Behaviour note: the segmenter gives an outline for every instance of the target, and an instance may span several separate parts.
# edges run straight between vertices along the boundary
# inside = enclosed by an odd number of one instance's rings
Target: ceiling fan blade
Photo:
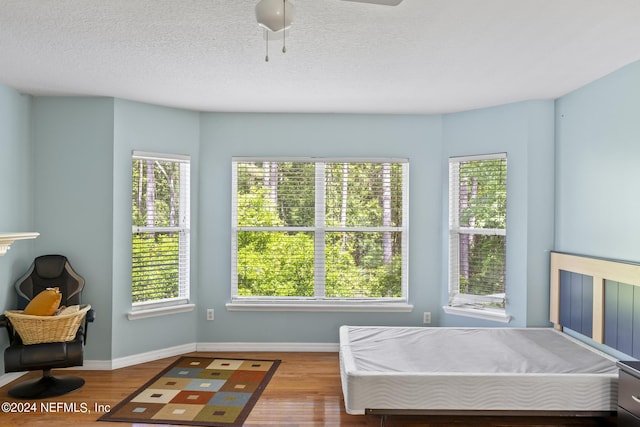
[[[392,6],[396,6],[404,0],[343,0],[346,1],[359,2],[383,5]]]

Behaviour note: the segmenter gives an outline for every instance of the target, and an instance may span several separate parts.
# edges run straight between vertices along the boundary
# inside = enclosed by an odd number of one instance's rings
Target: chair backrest
[[[62,255],[44,255],[36,258],[29,269],[14,285],[19,297],[18,308],[23,309],[32,298],[39,293],[47,288],[58,287],[63,296],[60,304],[66,306],[81,304],[81,293],[85,282],[83,278],[73,270],[66,257]]]

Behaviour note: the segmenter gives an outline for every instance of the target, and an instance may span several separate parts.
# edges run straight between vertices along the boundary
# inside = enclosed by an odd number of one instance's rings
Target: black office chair
[[[43,377],[22,382],[9,390],[9,395],[18,398],[44,398],[58,396],[82,387],[84,379],[74,376],[53,376],[51,370],[55,368],[63,368],[83,365],[83,347],[86,342],[88,322],[94,322],[95,312],[91,308],[86,314],[84,325],[80,326],[75,338],[68,342],[44,343],[25,345],[18,334],[4,315],[0,315],[0,326],[7,329],[10,344],[4,353],[5,373],[38,370],[43,370]],[[62,295],[61,306],[81,305],[81,295],[85,280],[73,270],[66,257],[61,255],[45,255],[36,258],[27,273],[14,284],[18,295],[18,308],[23,309],[34,296],[47,288],[58,287]]]

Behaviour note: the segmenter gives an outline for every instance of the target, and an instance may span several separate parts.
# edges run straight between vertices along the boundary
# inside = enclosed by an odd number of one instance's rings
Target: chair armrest
[[[84,327],[82,331],[83,342],[85,345],[87,340],[88,324],[90,322],[94,322],[96,315],[95,317],[95,312],[93,308],[92,308],[87,311],[87,312],[85,316]]]
[[[0,327],[2,327],[6,329],[8,334],[9,340],[9,342],[13,342],[13,341],[15,337],[15,332],[9,320],[4,314],[0,314]]]

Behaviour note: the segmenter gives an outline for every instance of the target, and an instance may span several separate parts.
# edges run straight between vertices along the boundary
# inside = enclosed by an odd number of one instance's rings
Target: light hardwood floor
[[[377,427],[381,425],[381,418],[373,415],[352,416],[345,413],[343,404],[337,353],[196,353],[202,356],[214,356],[236,358],[280,359],[282,363],[245,423],[246,427],[276,426],[281,427],[315,426],[332,427],[344,426],[353,427]],[[85,371],[57,370],[53,374],[74,374],[82,377],[87,381],[82,388],[61,397],[26,402],[36,411],[20,413],[0,413],[0,425],[5,426],[128,426],[144,426],[140,424],[133,424],[96,421],[106,408],[114,406],[149,380],[178,357],[174,357],[111,371]],[[389,416],[385,421],[386,427],[517,426],[616,426],[615,417],[605,419],[597,418],[513,417]],[[17,401],[7,395],[10,384],[0,389],[0,403]],[[41,375],[34,372],[22,377],[18,381]],[[75,405],[77,412],[71,411]]]

